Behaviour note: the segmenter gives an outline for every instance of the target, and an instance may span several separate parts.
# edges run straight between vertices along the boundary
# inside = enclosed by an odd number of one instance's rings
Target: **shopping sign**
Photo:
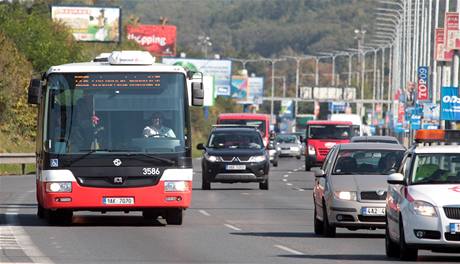
[[[440,119],[442,120],[459,121],[460,119],[460,102],[459,91],[458,87],[442,87],[441,90],[441,110]]]
[[[415,115],[411,115],[410,121],[412,130],[417,130],[421,128],[421,116],[419,115],[413,114]]]
[[[420,101],[426,101],[430,99],[428,85],[428,67],[424,66],[420,66],[419,68],[418,66],[418,76],[417,95],[417,100]]]
[[[445,17],[445,46],[447,50],[448,51],[452,51],[451,50],[460,48],[456,46],[456,39],[460,37],[459,34],[459,13],[455,12],[446,12]]]
[[[137,25],[127,25],[127,40],[133,40],[145,49],[150,52],[156,55],[163,56],[175,56],[176,52],[176,26],[170,25],[144,25],[141,24]]]

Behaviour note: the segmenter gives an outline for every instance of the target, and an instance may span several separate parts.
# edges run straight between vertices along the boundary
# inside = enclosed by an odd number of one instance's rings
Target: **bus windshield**
[[[188,128],[186,114],[187,109],[186,84],[185,75],[178,73],[75,73],[51,74],[48,80],[46,97],[45,140],[45,147],[48,152],[58,154],[118,152],[175,153],[185,151],[186,141]]]
[[[338,139],[342,140],[346,139],[350,139],[352,135],[352,129],[351,125],[310,125],[308,129],[308,138],[311,139]]]
[[[218,122],[221,124],[228,124],[241,125],[256,126],[259,131],[261,132],[263,138],[266,134],[266,122],[263,120],[259,120],[239,119],[223,119]]]

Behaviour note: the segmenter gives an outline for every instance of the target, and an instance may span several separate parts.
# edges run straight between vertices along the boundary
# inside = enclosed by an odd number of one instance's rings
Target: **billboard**
[[[418,66],[418,76],[417,95],[417,100],[420,101],[425,101],[430,100],[429,90],[428,85],[428,67],[424,66],[420,66],[419,68]]]
[[[248,80],[248,91],[247,100],[253,104],[262,104],[263,102],[264,81],[264,77],[249,77]]]
[[[245,101],[247,97],[248,93],[248,78],[244,76],[232,76],[231,85],[231,97],[242,101]]]
[[[459,91],[458,87],[442,87],[441,90],[441,108],[440,119],[442,120],[459,121],[460,119],[460,104]]]
[[[209,75],[214,77],[215,86],[216,92],[216,96],[222,95],[223,96],[230,96],[231,92],[231,60],[202,60],[198,59],[176,58],[168,58],[164,57],[162,60],[163,63],[168,64],[174,64],[179,62],[183,64],[189,64],[197,70],[205,75]]]
[[[51,16],[53,21],[62,23],[69,27],[76,41],[110,42],[120,42],[121,10],[117,7],[73,6],[51,6]]]
[[[448,52],[449,51],[457,48],[456,45],[456,40],[459,36],[459,23],[458,18],[459,20],[459,14],[456,12],[446,12],[445,15],[445,46]]]
[[[161,56],[176,56],[176,26],[170,25],[145,25],[140,24],[136,25],[127,25],[127,40],[133,40],[141,46],[146,50],[156,55]]]
[[[204,93],[203,106],[213,106],[214,104],[215,95],[214,86],[214,77],[210,76],[203,76],[203,87]]]

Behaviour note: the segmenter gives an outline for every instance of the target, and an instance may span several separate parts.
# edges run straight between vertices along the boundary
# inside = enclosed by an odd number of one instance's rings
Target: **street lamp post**
[[[285,56],[285,58],[290,59],[294,59],[296,62],[296,83],[295,87],[296,91],[296,95],[295,98],[297,99],[299,97],[300,81],[300,62],[303,60],[314,58],[313,56]],[[295,117],[297,117],[298,111],[298,101],[296,99],[295,103]],[[285,94],[283,94],[283,97],[285,97]]]
[[[210,47],[212,46],[212,42],[210,41],[210,37],[205,35],[200,35],[198,38],[198,43],[201,47],[203,52],[204,52],[205,58],[206,60],[208,56],[208,47]]]
[[[271,90],[271,110],[270,112],[271,118],[272,123],[274,119],[274,89],[275,83],[274,85],[275,73],[275,63],[280,61],[284,61],[286,59],[266,58],[262,58],[259,60],[264,61],[266,61],[271,63],[271,75],[272,79]]]
[[[358,49],[362,56],[361,57],[361,84],[360,99],[363,100],[364,98],[364,82],[365,62],[365,55],[362,50],[363,48],[362,46],[364,42],[366,31],[367,30],[360,29],[356,29],[354,30],[355,36],[356,34],[355,39],[357,39],[358,45]],[[363,105],[361,105],[359,110],[361,115],[363,115]]]

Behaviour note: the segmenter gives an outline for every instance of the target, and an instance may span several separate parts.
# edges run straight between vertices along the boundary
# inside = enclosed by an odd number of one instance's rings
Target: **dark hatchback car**
[[[211,187],[211,182],[232,183],[241,182],[259,182],[259,188],[263,190],[268,190],[269,186],[268,178],[269,170],[269,157],[264,145],[260,132],[256,128],[247,126],[215,126],[212,130],[206,145],[201,143],[197,145],[197,149],[203,150],[202,167],[202,190],[209,190]]]

